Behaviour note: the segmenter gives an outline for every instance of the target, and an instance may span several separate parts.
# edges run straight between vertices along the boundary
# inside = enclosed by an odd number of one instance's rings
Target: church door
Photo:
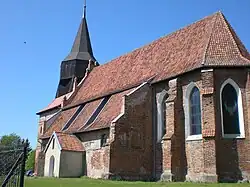
[[[49,168],[49,175],[50,177],[54,177],[54,164],[55,160],[54,156],[52,156],[50,157]]]

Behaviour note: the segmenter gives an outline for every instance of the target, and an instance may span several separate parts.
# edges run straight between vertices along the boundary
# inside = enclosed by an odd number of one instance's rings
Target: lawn
[[[72,179],[62,179],[40,178],[26,178],[25,181],[25,187],[100,187],[98,186],[107,187],[159,187],[236,187],[240,186],[244,187],[248,186],[250,187],[250,184],[244,183],[245,184],[222,183],[224,184],[216,183],[212,184],[198,183],[172,183],[150,182],[132,182],[118,181],[100,180],[88,179],[84,178]]]

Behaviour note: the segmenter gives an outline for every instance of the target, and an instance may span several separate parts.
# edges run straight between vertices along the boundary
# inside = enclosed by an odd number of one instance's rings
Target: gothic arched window
[[[190,94],[189,103],[190,121],[190,130],[189,135],[196,135],[201,134],[201,111],[200,98],[200,94],[199,89],[195,86],[192,90]]]
[[[243,114],[242,101],[241,94],[240,90],[238,86],[232,79],[228,79],[228,80],[224,82],[221,88],[220,98],[221,102],[221,109],[222,133],[224,137],[229,138],[244,137],[244,125]]]

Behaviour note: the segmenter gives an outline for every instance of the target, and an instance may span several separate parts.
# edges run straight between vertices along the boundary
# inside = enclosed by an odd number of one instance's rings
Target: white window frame
[[[192,135],[190,135],[190,129],[191,125],[190,120],[191,122],[190,115],[190,95],[194,87],[197,87],[199,91],[200,92],[199,86],[193,82],[189,83],[186,89],[186,93],[184,99],[184,105],[185,121],[185,134],[186,140],[190,141],[193,140],[201,140],[202,138],[202,134]],[[201,93],[200,96],[200,106],[202,106],[202,104]],[[202,112],[201,113],[201,123],[202,123]],[[201,124],[201,128],[202,128],[202,124]],[[200,110],[202,111],[202,109]]]
[[[166,126],[167,126],[166,121],[164,123],[164,115],[163,117],[164,113],[165,113],[166,116],[165,110],[164,112],[164,109],[166,106],[167,95],[167,91],[165,90],[164,90],[160,93],[158,93],[157,100],[156,99],[157,105],[157,109],[156,109],[159,114],[157,117],[157,130],[156,128],[157,134],[156,140],[158,143],[163,141],[162,140],[162,139],[164,135],[163,132],[163,126],[166,130],[167,127]],[[165,128],[164,126],[165,125]]]
[[[221,117],[222,135],[223,138],[245,138],[244,120],[243,107],[242,100],[242,96],[241,91],[239,87],[235,81],[234,82],[231,78],[227,78],[229,79],[225,80],[221,86],[220,91],[220,105]],[[224,88],[227,84],[229,84],[234,87],[235,90],[237,94],[238,104],[238,110],[239,124],[240,134],[224,134],[223,114],[222,101],[222,92]]]

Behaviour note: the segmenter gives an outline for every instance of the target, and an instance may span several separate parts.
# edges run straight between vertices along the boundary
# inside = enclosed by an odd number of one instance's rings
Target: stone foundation
[[[211,183],[218,182],[218,176],[213,174],[201,173],[190,173],[186,175],[186,182],[207,182]]]
[[[173,180],[173,175],[170,170],[166,170],[162,173],[161,177],[161,181],[164,182],[172,182]]]

